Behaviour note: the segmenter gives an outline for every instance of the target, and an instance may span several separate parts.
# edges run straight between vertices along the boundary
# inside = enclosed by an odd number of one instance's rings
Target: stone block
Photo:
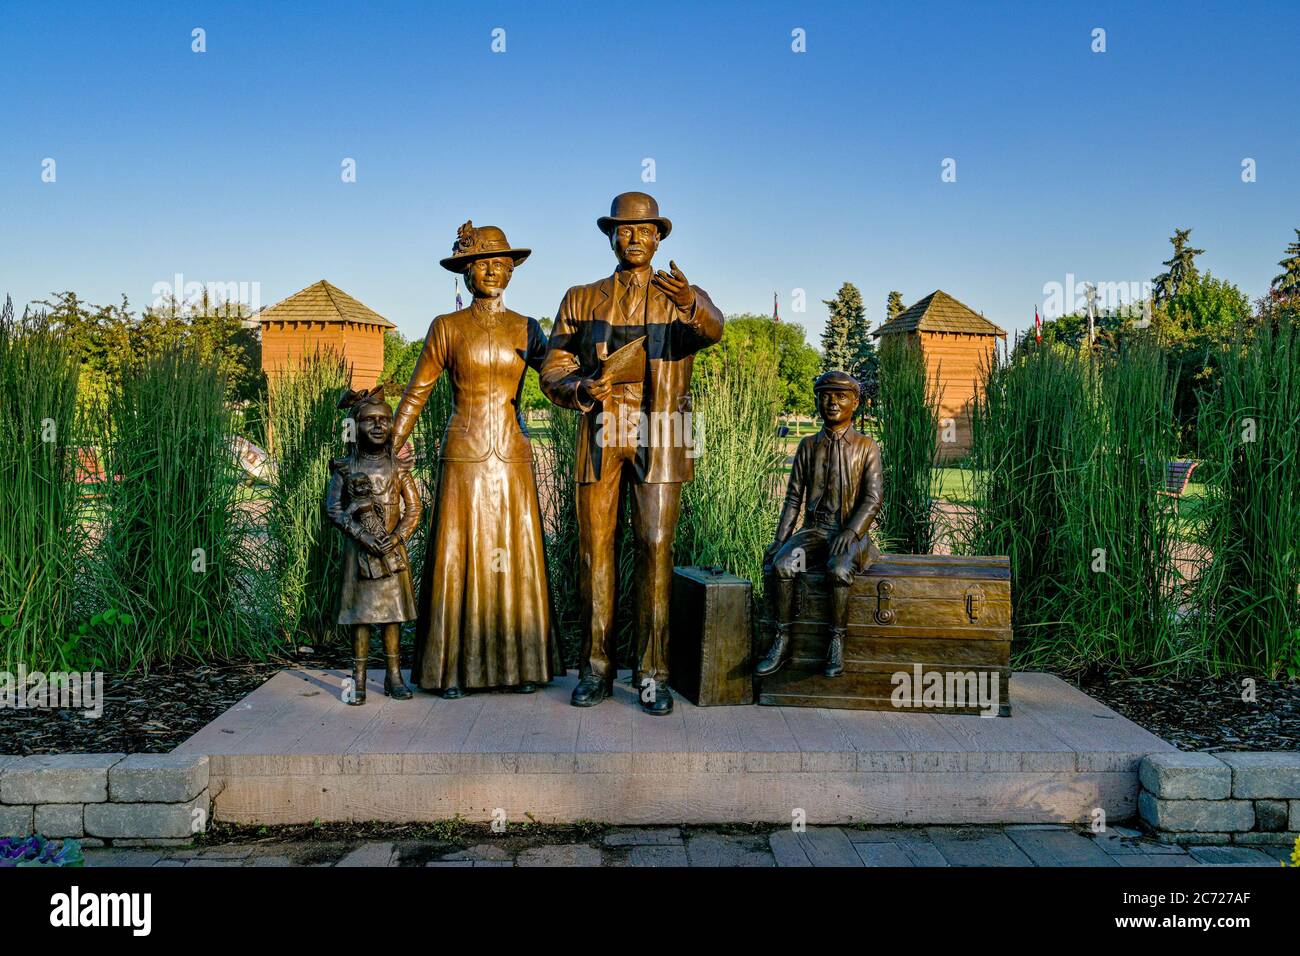
[[[1232,797],[1241,799],[1262,798],[1269,799],[1284,798],[1293,799],[1300,798],[1300,752],[1259,752],[1225,753],[1218,756],[1232,769]]]
[[[0,837],[24,837],[33,833],[33,805],[0,805]]]
[[[340,867],[387,867],[393,864],[395,853],[395,847],[394,843],[367,842],[352,850],[335,864]]]
[[[206,829],[209,807],[209,794],[205,791],[193,799],[182,803],[112,803],[87,805],[85,809],[85,829],[89,835],[114,839],[191,839],[193,835]]]
[[[1286,801],[1274,800],[1257,800],[1255,804],[1258,830],[1270,832],[1280,832],[1287,830],[1288,816],[1288,805]]]
[[[1232,834],[1226,833],[1209,833],[1187,832],[1157,831],[1154,835],[1159,842],[1172,845],[1225,845],[1232,842]]]
[[[1194,848],[1190,851],[1193,858],[1204,865],[1229,866],[1276,866],[1276,861],[1266,854],[1254,848],[1241,846],[1210,846]]]
[[[1145,756],[1140,764],[1139,778],[1143,787],[1157,797],[1165,799],[1200,799],[1215,800],[1228,798],[1231,794],[1232,773],[1229,767],[1212,755],[1198,752],[1168,752]]]
[[[1226,832],[1251,830],[1255,824],[1254,804],[1248,800],[1163,800],[1144,790],[1139,796],[1139,811],[1142,819],[1157,830],[1184,832]]]
[[[124,758],[124,754],[56,754],[24,757],[6,767],[0,778],[0,802],[11,804],[97,803],[108,800],[108,769]]]
[[[209,758],[205,755],[179,754],[135,754],[127,757],[109,770],[109,797],[113,802],[178,803],[190,800],[207,788],[209,780]]]
[[[83,820],[83,804],[48,804],[35,806],[34,831],[48,838],[82,837],[84,833]]]
[[[630,846],[650,846],[683,845],[683,840],[680,829],[676,827],[650,828],[630,828],[613,831],[605,836],[604,843],[607,847]]]
[[[526,849],[519,854],[516,861],[518,866],[525,867],[599,867],[601,863],[601,852],[598,848],[582,844],[570,844],[566,845],[548,845]]]
[[[1269,832],[1253,831],[1255,832],[1238,833],[1233,835],[1233,842],[1238,844],[1256,846],[1264,846],[1269,845],[1290,847],[1294,845],[1300,834],[1296,832]]]
[[[1292,830],[1300,830],[1300,800],[1292,800],[1289,804],[1289,828]]]

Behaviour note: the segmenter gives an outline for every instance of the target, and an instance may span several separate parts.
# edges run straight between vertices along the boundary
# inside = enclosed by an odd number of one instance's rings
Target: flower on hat
[[[453,245],[453,255],[462,255],[474,252],[478,244],[478,231],[472,226],[472,220],[468,220],[458,228],[457,238]]]

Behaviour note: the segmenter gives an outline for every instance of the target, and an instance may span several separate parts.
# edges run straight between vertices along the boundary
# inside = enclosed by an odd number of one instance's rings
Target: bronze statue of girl
[[[383,693],[401,701],[413,697],[400,672],[399,648],[401,623],[417,617],[406,545],[418,525],[422,505],[411,473],[398,465],[393,449],[393,415],[380,387],[366,391],[346,391],[338,406],[349,409],[355,438],[346,456],[334,460],[325,506],[328,517],[346,536],[338,624],[350,627],[354,647],[353,692],[347,703],[364,704],[366,697],[366,666],[372,627],[381,628],[386,666]]]

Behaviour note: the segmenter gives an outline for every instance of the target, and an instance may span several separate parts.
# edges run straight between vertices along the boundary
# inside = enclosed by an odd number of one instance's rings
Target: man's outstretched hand
[[[660,270],[655,273],[652,280],[656,286],[668,296],[681,311],[690,313],[695,301],[695,294],[688,281],[674,261],[670,260],[669,264],[671,273]]]

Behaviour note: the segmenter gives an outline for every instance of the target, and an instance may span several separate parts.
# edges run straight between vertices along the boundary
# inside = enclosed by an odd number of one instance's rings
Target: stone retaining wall
[[[86,846],[186,844],[206,828],[211,814],[208,756],[181,754],[62,754],[21,757],[0,756],[0,837],[26,836],[35,832],[50,838],[77,838]]]
[[[1140,766],[1139,812],[1142,820],[1162,842],[1188,844],[1293,845],[1300,836],[1300,752],[1249,752],[1231,753],[1171,752],[1146,756]]]
[[[86,845],[184,845],[206,829],[211,813],[208,756],[188,754],[67,754],[22,757],[0,756],[0,837],[37,833],[50,838],[78,838]],[[1138,807],[1141,820],[1163,842],[1185,844],[1293,845],[1300,836],[1300,752],[1254,752],[1232,753],[1166,752],[1145,756],[1140,763]]]

